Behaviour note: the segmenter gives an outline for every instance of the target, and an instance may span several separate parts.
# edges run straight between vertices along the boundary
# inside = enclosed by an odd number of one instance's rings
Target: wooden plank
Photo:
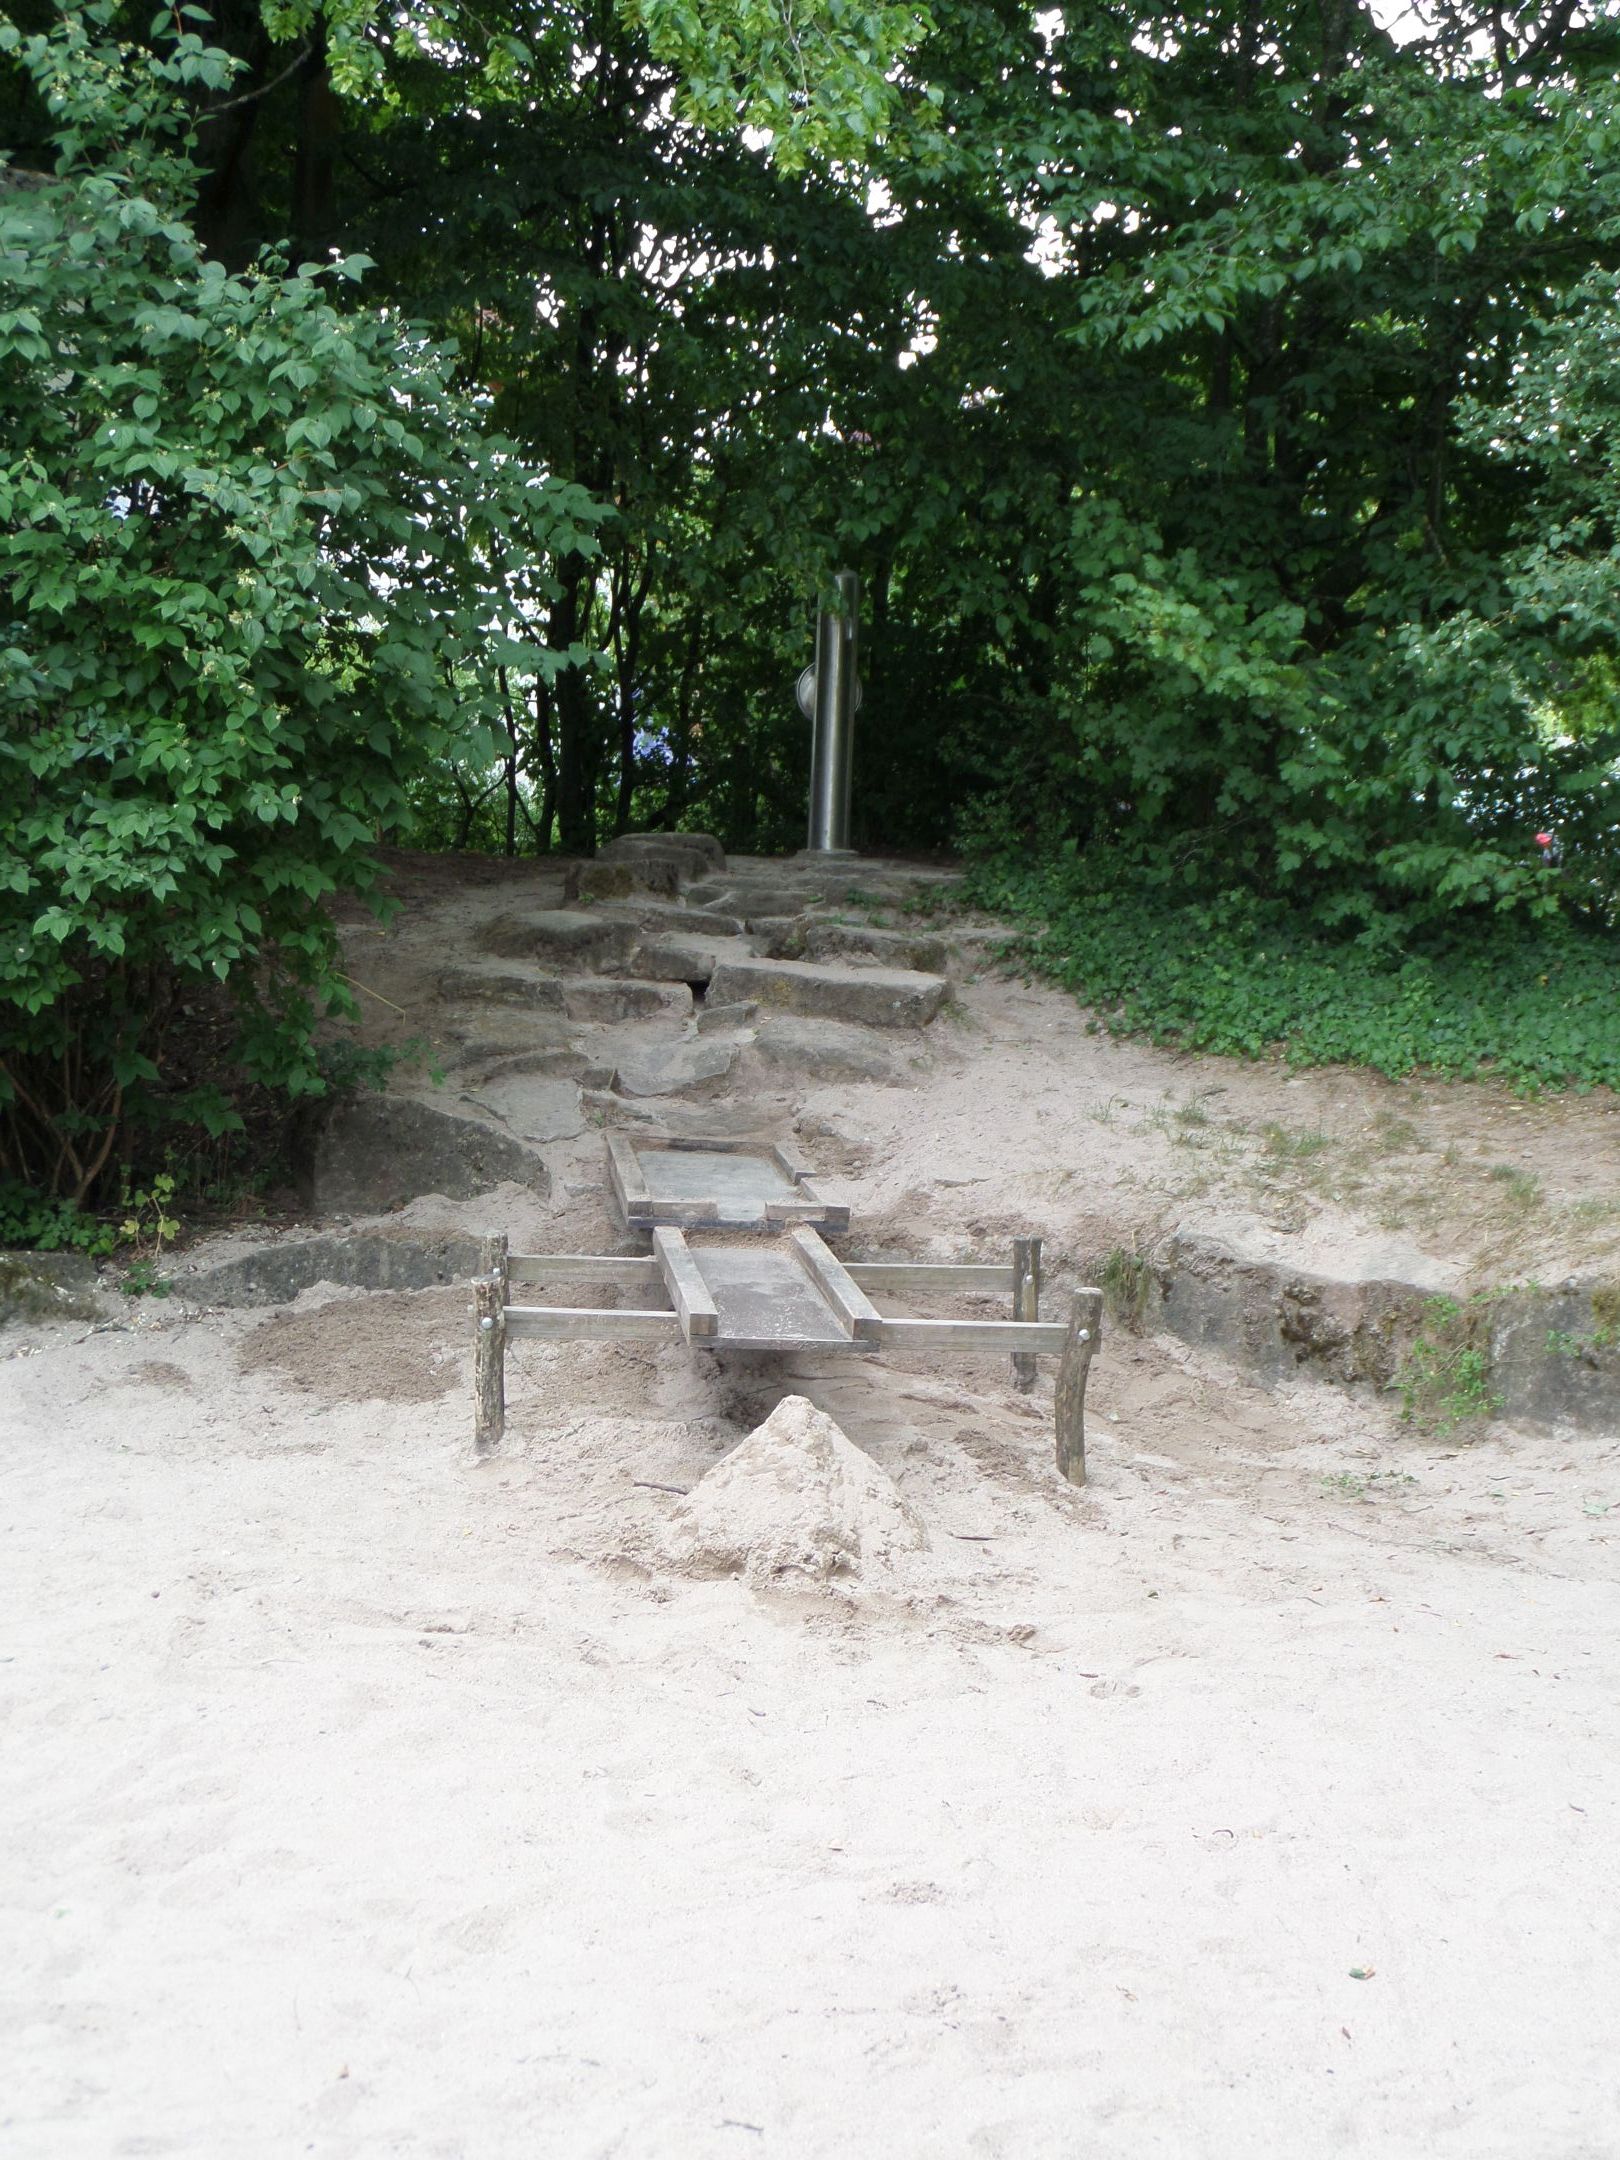
[[[1055,1393],[1056,1466],[1060,1474],[1076,1486],[1086,1482],[1084,1411],[1086,1384],[1091,1361],[1100,1340],[1103,1304],[1102,1291],[1085,1288],[1074,1295]]]
[[[828,1203],[810,1194],[808,1187],[803,1187],[799,1198],[767,1202],[764,1213],[766,1225],[804,1223],[836,1234],[847,1231],[850,1225],[850,1209],[845,1205]]]
[[[742,1246],[705,1245],[694,1250],[720,1313],[720,1333],[703,1347],[725,1350],[870,1352],[878,1348],[875,1341],[853,1337],[798,1258],[781,1240]]]
[[[800,1227],[787,1233],[787,1242],[847,1332],[856,1340],[877,1343],[881,1338],[883,1322],[878,1312],[814,1229]]]
[[[950,1352],[1018,1352],[1053,1355],[1063,1352],[1069,1332],[1063,1323],[1028,1323],[1008,1321],[965,1321],[883,1317],[881,1341],[885,1348],[935,1349]]]
[[[509,1306],[505,1315],[507,1337],[526,1337],[561,1341],[586,1339],[652,1341],[680,1339],[681,1331],[677,1314],[672,1309],[652,1310],[621,1308],[577,1308]]]
[[[722,1221],[719,1203],[709,1199],[656,1198],[638,1218],[636,1227],[653,1227],[661,1224],[682,1228],[718,1227]]]
[[[799,1179],[798,1189],[802,1201],[812,1204],[821,1212],[821,1228],[837,1232],[847,1232],[851,1223],[851,1210],[848,1204],[831,1202],[825,1199],[819,1188],[807,1175]]]
[[[474,1284],[474,1361],[475,1407],[474,1449],[477,1456],[484,1457],[496,1452],[503,1438],[505,1417],[504,1356],[507,1333],[504,1284],[498,1271],[481,1276]]]
[[[810,1176],[809,1163],[789,1145],[784,1143],[775,1143],[769,1149],[769,1157],[788,1179],[795,1185],[803,1185]]]
[[[651,1198],[634,1149],[622,1135],[608,1133],[605,1138],[610,1181],[621,1212],[627,1224],[639,1221],[638,1211],[644,1209]]]
[[[764,1144],[756,1138],[662,1134],[643,1137],[637,1143],[640,1147],[671,1152],[711,1152],[723,1154],[747,1153],[760,1150]]]
[[[1019,1238],[1014,1240],[1012,1316],[1017,1321],[1033,1322],[1039,1319],[1042,1241],[1038,1238]],[[1028,1393],[1033,1387],[1036,1377],[1036,1359],[1027,1353],[1014,1352],[1013,1357],[1014,1382],[1019,1391]]]
[[[512,1255],[508,1263],[510,1280],[516,1283],[541,1284],[583,1276],[652,1291],[662,1285],[662,1277],[655,1259],[635,1256],[562,1254],[558,1255]]]
[[[696,1261],[679,1228],[659,1227],[653,1232],[654,1254],[684,1333],[689,1342],[712,1338],[719,1333],[719,1312]]]
[[[1009,1265],[988,1263],[849,1262],[844,1263],[850,1276],[867,1291],[922,1294],[928,1292],[979,1292],[1004,1296],[1014,1289],[1014,1271]]]

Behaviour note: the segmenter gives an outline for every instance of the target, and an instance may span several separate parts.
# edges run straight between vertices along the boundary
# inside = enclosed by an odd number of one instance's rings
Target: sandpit
[[[1051,1370],[1021,1396],[1003,1357],[698,1358],[681,1343],[525,1343],[511,1361],[504,1451],[473,1463],[466,1295],[389,1278],[389,1296],[310,1287],[274,1316],[113,1299],[97,1322],[18,1328],[0,1341],[0,1942],[0,2150],[21,2160],[506,2160],[868,2160],[1608,2160],[1615,2147],[1619,1437],[1510,1427],[1424,1433],[1388,1398],[1289,1378],[1267,1388],[1207,1350],[1112,1324],[1092,1379],[1085,1489],[1053,1474]],[[1333,1235],[1340,1203],[1291,1185],[1394,1139],[1396,1107],[1433,1143],[1394,1159],[1426,1171],[1478,1124],[1477,1199],[1516,1130],[1548,1157],[1538,1240],[1563,1248],[1557,1183],[1600,1190],[1614,1154],[1596,1105],[1560,1111],[1183,1059],[1100,1040],[1053,994],[990,982],[882,1081],[790,1082],[762,1060],[747,1110],[797,1138],[894,1251],[995,1255],[1033,1226],[1056,1262],[1153,1234],[1193,1173],[1225,1215],[1246,1190],[1277,1238]],[[498,1230],[523,1251],[605,1251],[614,1234],[596,1130],[547,1147],[550,1192],[512,1185],[470,1204],[425,1197],[367,1227],[468,1248]],[[426,906],[359,971],[417,1027],[452,942]],[[1327,1145],[1297,1157],[1263,1139],[1290,1106]],[[685,1024],[659,1015],[601,1023],[604,1068],[638,1033]],[[1377,1205],[1415,1204],[1386,1164]]]

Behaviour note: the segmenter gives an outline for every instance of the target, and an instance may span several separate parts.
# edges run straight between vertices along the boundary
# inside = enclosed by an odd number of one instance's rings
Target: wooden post
[[[1089,1367],[1100,1337],[1103,1293],[1094,1289],[1075,1293],[1056,1386],[1056,1466],[1060,1475],[1079,1486],[1086,1482],[1084,1416],[1085,1393]]]
[[[1012,1318],[1016,1321],[1038,1321],[1039,1315],[1042,1241],[1038,1238],[1018,1238],[1013,1243],[1013,1301]],[[1033,1388],[1036,1377],[1036,1359],[1032,1353],[1014,1353],[1012,1359],[1015,1385],[1020,1392],[1028,1392]]]
[[[499,1278],[503,1303],[510,1303],[510,1268],[509,1239],[504,1233],[484,1238],[482,1242],[479,1273],[483,1276]]]
[[[503,1235],[483,1241],[480,1274],[474,1285],[475,1373],[475,1454],[480,1458],[496,1452],[503,1440],[505,1419],[504,1362],[506,1338],[505,1312],[509,1297],[509,1240]]]

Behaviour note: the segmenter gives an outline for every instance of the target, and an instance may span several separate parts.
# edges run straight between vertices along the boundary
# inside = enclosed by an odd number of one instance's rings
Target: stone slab
[[[729,1077],[738,1055],[736,1044],[707,1039],[689,1039],[670,1044],[654,1045],[619,1060],[614,1083],[621,1093],[634,1098],[715,1091]]]
[[[659,1016],[689,1017],[693,1010],[692,992],[686,981],[654,982],[605,977],[581,977],[559,985],[564,1008],[571,1020],[606,1023]]]
[[[608,972],[624,963],[636,934],[634,925],[617,914],[589,908],[574,910],[542,910],[502,915],[483,925],[476,936],[479,950],[494,957],[531,960],[559,972]]]
[[[572,864],[565,876],[564,895],[566,901],[616,901],[630,898],[638,893],[672,895],[679,889],[681,864],[677,857],[665,855],[657,857],[640,856],[611,861],[598,859]]]
[[[743,938],[709,938],[661,935],[640,940],[628,963],[636,975],[653,981],[708,985],[717,970],[727,959],[746,960],[752,956],[752,947]]]
[[[615,861],[669,853],[684,854],[694,862],[693,876],[722,871],[726,868],[726,856],[718,839],[710,834],[684,831],[622,834],[607,842],[600,851],[600,859]]]
[[[944,1001],[949,985],[941,978],[914,971],[750,959],[724,962],[710,981],[709,996],[713,1003],[752,999],[807,1016],[889,1028],[919,1027],[934,1019]]]
[[[463,1201],[512,1181],[544,1196],[551,1182],[544,1163],[533,1150],[481,1121],[412,1097],[373,1094],[353,1097],[322,1108],[304,1132],[296,1166],[297,1181],[311,1207],[322,1214],[384,1212],[428,1193]]]
[[[720,910],[649,898],[604,904],[604,911],[620,916],[642,931],[711,937],[740,937],[744,927],[740,918]]]
[[[577,1137],[586,1126],[580,1103],[580,1088],[569,1079],[510,1072],[501,1076],[490,1076],[474,1090],[467,1091],[461,1099],[499,1120],[519,1139],[538,1146]]]
[[[93,1262],[83,1255],[13,1251],[0,1252],[0,1328],[11,1322],[96,1319],[99,1310],[95,1302],[96,1271]]]
[[[742,1001],[718,1006],[708,1002],[698,1010],[695,1023],[700,1035],[747,1027],[752,1024],[758,1013],[757,1004],[752,1001]]]
[[[540,1011],[561,1011],[564,1003],[563,986],[552,976],[509,969],[464,966],[444,970],[437,979],[436,992],[441,1001],[451,1005],[482,1004],[521,1006]]]
[[[802,958],[814,960],[842,957],[943,976],[950,965],[949,941],[935,933],[909,930],[891,930],[874,926],[815,919],[804,926]]]
[[[769,1062],[816,1079],[886,1081],[897,1078],[895,1062],[873,1032],[846,1024],[780,1014],[766,1021],[755,1034],[754,1049]]]
[[[480,1256],[479,1241],[459,1233],[373,1231],[286,1239],[217,1265],[203,1265],[171,1275],[175,1293],[187,1304],[199,1307],[252,1307],[290,1302],[306,1289],[322,1283],[373,1290],[413,1290],[466,1280],[476,1272]]]

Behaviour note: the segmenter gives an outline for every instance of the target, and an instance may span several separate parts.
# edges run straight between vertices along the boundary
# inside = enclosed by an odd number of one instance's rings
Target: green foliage
[[[1115,1246],[1105,1257],[1098,1278],[1109,1315],[1133,1333],[1140,1331],[1154,1279],[1151,1264],[1142,1253]]]
[[[711,128],[746,126],[770,136],[777,162],[787,171],[799,171],[810,157],[861,157],[884,131],[903,96],[897,65],[934,27],[926,9],[897,0],[733,0],[630,0],[625,12],[647,32],[653,54],[683,76],[683,105],[692,116]]]
[[[1477,1297],[1462,1303],[1445,1296],[1426,1300],[1423,1326],[1403,1356],[1394,1384],[1402,1399],[1404,1416],[1436,1430],[1449,1431],[1462,1424],[1491,1416],[1500,1406],[1500,1398],[1492,1392],[1489,1329],[1489,1298]]]
[[[118,1248],[118,1228],[69,1199],[49,1199],[15,1181],[0,1182],[0,1251],[19,1249],[48,1252],[75,1251],[97,1258],[109,1256]]]
[[[210,982],[227,984],[238,1011],[233,1055],[243,1076],[299,1094],[322,1086],[310,1030],[320,1010],[347,1005],[325,901],[376,883],[368,845],[408,816],[411,782],[462,737],[489,733],[497,718],[495,669],[509,659],[555,672],[531,631],[556,552],[586,549],[595,514],[579,488],[542,481],[452,385],[453,353],[391,313],[345,302],[364,259],[292,268],[273,255],[235,276],[204,255],[186,213],[196,185],[185,98],[227,86],[232,63],[189,30],[146,54],[111,43],[107,6],[69,11],[48,36],[0,35],[37,84],[56,122],[57,178],[0,193],[0,668],[0,1168],[81,1202],[97,1188],[128,1122],[183,1116],[217,1131],[237,1116],[223,1094],[176,1086],[163,1044]]]
[[[1605,928],[1494,917],[1409,929],[1385,921],[1355,935],[1315,925],[1286,902],[1243,890],[1179,901],[1158,883],[1128,876],[1103,884],[1096,868],[1069,860],[1046,868],[1001,860],[980,863],[966,881],[968,896],[1028,926],[1016,950],[1030,968],[1076,992],[1109,1030],[1183,1048],[1250,1057],[1277,1055],[1297,1064],[1360,1063],[1394,1077],[1420,1070],[1452,1077],[1502,1077],[1518,1087],[1620,1085],[1620,1014],[1613,991],[1620,936]]]

